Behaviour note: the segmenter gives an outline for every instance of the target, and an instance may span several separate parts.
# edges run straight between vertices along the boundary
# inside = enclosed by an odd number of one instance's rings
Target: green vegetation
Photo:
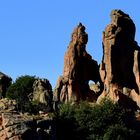
[[[33,111],[33,107],[34,105],[30,102],[28,97],[29,95],[33,90],[32,86],[33,86],[34,81],[36,80],[35,76],[34,76],[24,75],[26,76],[21,76],[17,78],[15,82],[9,87],[6,93],[6,97],[11,99],[15,99],[17,102],[17,109],[18,111],[27,112],[25,111],[29,112]]]
[[[128,111],[125,110],[117,104],[115,104],[108,100],[103,100],[101,104],[97,104],[91,105],[86,102],[82,102],[79,104],[72,105],[68,104],[64,104],[60,105],[59,109],[56,114],[55,121],[56,119],[56,131],[58,140],[109,140],[132,140],[132,136],[134,138],[136,135],[135,130],[134,132],[133,128],[128,125],[128,121],[130,124],[130,118],[132,118],[133,114]]]
[[[52,113],[54,115],[52,115],[54,119],[53,121],[55,126],[55,130],[56,134],[57,140],[130,140],[134,139],[136,140],[140,139],[140,134],[138,134],[139,130],[137,131],[135,118],[134,117],[134,112],[130,110],[126,109],[125,109],[118,104],[119,103],[114,104],[112,101],[108,100],[104,100],[99,104],[89,104],[87,101],[73,104],[61,104],[59,105],[57,110]],[[37,78],[34,76],[25,75],[18,78],[16,80],[8,89],[6,93],[6,97],[11,99],[15,99],[17,102],[17,110],[21,112],[28,112],[32,114],[38,113],[38,111],[42,108],[46,108],[46,106],[42,107],[44,106],[35,101],[31,101],[29,100],[29,96],[33,91],[33,84],[34,82]],[[52,90],[50,83],[49,85],[48,89]]]
[[[37,100],[35,101],[32,100],[33,96],[33,82],[34,84],[35,80],[39,80],[39,78],[37,78],[34,76],[24,75],[26,76],[21,76],[17,78],[15,82],[9,87],[6,93],[6,98],[13,99],[15,99],[17,103],[17,107],[16,105],[17,111],[22,112],[27,112],[33,114],[39,113],[40,110],[46,112],[51,110],[52,104],[52,88],[50,82],[46,79],[44,79],[46,83],[46,85],[41,85],[46,87],[43,88],[46,88],[48,90],[47,97],[45,95],[43,98],[48,101],[48,106],[47,104],[39,103],[41,102]],[[34,86],[38,86],[38,83],[37,85]]]

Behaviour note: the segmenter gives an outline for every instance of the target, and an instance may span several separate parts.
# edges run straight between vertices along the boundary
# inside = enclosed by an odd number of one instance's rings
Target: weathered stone
[[[8,113],[4,112],[6,113],[1,113],[1,118],[0,116],[2,123],[0,125],[2,128],[0,131],[0,138],[1,138],[0,140],[7,140],[5,139],[9,140],[7,139],[12,140],[21,140],[21,138],[20,137],[23,132],[27,130],[26,125],[25,126],[24,121],[26,121],[21,115],[19,118],[19,114],[12,112],[6,112]]]
[[[122,94],[125,95],[123,101],[128,99],[128,97],[132,99],[132,101],[136,102],[139,107],[140,107],[139,95],[140,93],[140,73],[139,75],[140,67],[140,49],[135,40],[135,25],[130,17],[126,14],[120,10],[113,10],[111,13],[111,23],[106,27],[104,32],[103,33],[103,57],[102,61],[100,65],[100,73],[102,81],[104,84],[104,88],[103,92],[99,98],[98,97],[98,102],[104,97],[108,97],[112,99],[114,101],[121,101]]]
[[[44,140],[44,138],[47,138],[52,139],[53,135],[53,133],[55,133],[53,126],[54,128],[54,126],[52,118],[44,116],[37,116],[36,115],[36,119],[34,118],[35,116],[28,116],[24,114],[20,114],[10,111],[12,112],[5,112],[0,114],[0,140],[26,140],[30,139],[35,140]],[[6,123],[9,122],[11,123]],[[54,132],[51,131],[53,130]],[[38,120],[37,118],[38,117]],[[40,130],[42,131],[39,131]]]
[[[16,109],[16,101],[15,100],[11,100],[7,98],[4,98],[0,100],[0,111],[6,111],[4,110],[12,111]]]
[[[42,110],[46,112],[50,111],[52,107],[52,95],[53,97],[52,93],[52,89],[51,85],[47,79],[38,79],[37,81],[36,79],[33,85],[33,93],[30,94],[30,99],[35,102],[38,103],[39,107],[40,105],[39,109]]]
[[[88,40],[88,36],[86,32],[85,31],[85,27],[80,23],[73,31],[71,36],[71,40],[68,47],[64,57],[64,64],[63,75],[59,77],[54,91],[55,100],[57,101],[70,102],[76,102],[82,99],[83,100],[88,99],[89,95],[91,91],[89,87],[89,80],[92,80],[96,82],[100,79],[99,77],[98,66],[97,62],[93,60],[91,56],[87,53],[86,48],[86,44]]]
[[[5,74],[1,72],[0,73],[0,98],[5,97],[5,92],[6,94],[7,89],[11,84],[12,79],[8,76]]]

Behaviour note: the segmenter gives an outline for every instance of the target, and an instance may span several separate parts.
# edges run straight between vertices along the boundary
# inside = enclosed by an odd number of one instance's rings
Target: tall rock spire
[[[106,26],[105,30],[103,33],[103,42],[102,40],[103,48],[103,56],[102,61],[100,65],[100,72],[101,78],[104,84],[104,88],[103,92],[99,98],[98,99],[99,102],[102,97],[110,97],[112,100],[117,101],[125,100],[125,101],[127,105],[127,99],[130,98],[140,107],[140,74],[139,75],[140,69],[140,50],[135,40],[135,25],[130,17],[122,11],[120,10],[113,10],[111,13],[111,22],[110,24]]]
[[[58,79],[57,84],[55,88],[55,95],[56,100],[60,101],[69,102],[75,102],[80,100],[81,99],[85,100],[85,99],[89,98],[91,92],[88,84],[89,80],[92,80],[96,82],[99,80],[99,74],[97,62],[93,60],[91,56],[87,53],[86,49],[86,45],[88,41],[88,36],[86,32],[85,31],[85,27],[81,24],[83,23],[79,23],[79,25],[75,28],[74,29],[71,36],[71,40],[68,47],[64,57],[64,62],[63,75]],[[91,100],[93,99],[91,98],[90,98]]]

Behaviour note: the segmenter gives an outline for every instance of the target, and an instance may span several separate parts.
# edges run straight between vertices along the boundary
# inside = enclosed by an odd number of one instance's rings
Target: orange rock
[[[130,99],[136,103],[139,108],[140,106],[140,96],[139,98],[140,92],[140,65],[139,67],[140,59],[140,49],[135,40],[134,41],[135,35],[135,25],[130,17],[126,14],[120,10],[113,10],[111,13],[111,22],[110,24],[106,26],[105,30],[103,33],[103,57],[102,61],[100,65],[100,73],[102,81],[104,84],[104,88],[103,92],[98,99],[98,103],[100,101],[102,97],[108,97],[112,99],[112,100],[116,102],[117,101],[121,102],[121,98],[123,98],[123,103],[125,99],[127,105],[128,102],[126,100]],[[131,104],[130,107],[131,109]]]
[[[99,69],[98,65],[96,61],[92,59],[92,57],[87,53],[86,48],[86,44],[88,40],[88,36],[86,32],[85,31],[85,27],[80,23],[73,31],[71,36],[71,40],[68,47],[64,57],[64,64],[63,75],[58,79],[57,84],[55,88],[55,92],[54,95],[57,101],[72,102],[76,102],[82,99],[83,100],[87,99],[90,93],[90,97],[92,95],[88,84],[89,80],[92,80],[96,82],[99,81],[100,77],[99,76]],[[64,83],[63,81],[68,81]]]

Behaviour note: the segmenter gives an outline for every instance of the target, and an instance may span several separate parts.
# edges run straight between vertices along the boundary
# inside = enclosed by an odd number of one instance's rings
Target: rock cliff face
[[[91,56],[87,53],[86,48],[86,44],[88,41],[88,36],[86,32],[85,31],[85,27],[80,23],[73,31],[71,36],[71,40],[68,47],[64,57],[64,64],[63,75],[59,77],[55,88],[55,100],[59,101],[70,102],[75,102],[81,100],[79,99],[84,99],[82,100],[89,98],[92,100],[94,99],[92,92],[89,88],[88,82],[90,81],[88,80],[92,80],[96,82],[99,80],[99,75],[97,62],[93,60]]]
[[[98,99],[98,103],[102,97],[109,97],[114,101],[118,101],[122,103],[129,104],[127,100],[134,101],[134,105],[136,102],[136,105],[140,107],[140,72],[140,49],[135,40],[135,25],[130,17],[126,14],[120,10],[113,10],[111,13],[111,22],[110,24],[106,26],[105,30],[103,33],[103,42],[102,40],[103,48],[103,56],[102,61],[100,65],[100,73],[102,81],[104,84],[104,88],[103,92]]]
[[[0,73],[0,98],[5,97],[5,94],[7,89],[10,85],[12,81],[12,79],[8,76],[1,72]]]

